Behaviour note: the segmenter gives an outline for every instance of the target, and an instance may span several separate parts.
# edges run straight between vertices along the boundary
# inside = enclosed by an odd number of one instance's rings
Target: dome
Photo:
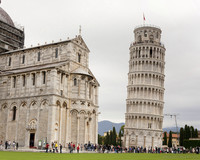
[[[12,26],[14,26],[14,24],[12,20],[8,14],[0,7],[0,20]]]

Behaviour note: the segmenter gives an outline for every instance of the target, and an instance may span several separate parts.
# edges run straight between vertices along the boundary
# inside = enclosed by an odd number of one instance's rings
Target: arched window
[[[17,111],[16,106],[14,106],[13,109],[13,116],[12,120],[15,121],[16,119],[16,109]]]
[[[78,61],[80,64],[81,60],[81,56],[82,55],[78,54]]]
[[[77,80],[78,79],[74,78],[74,86],[78,85],[77,84]]]

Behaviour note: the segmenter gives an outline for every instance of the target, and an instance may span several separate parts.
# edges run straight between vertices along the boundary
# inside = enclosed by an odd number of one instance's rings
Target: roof
[[[71,72],[71,73],[75,74],[79,74],[86,75],[92,77],[94,77],[86,70],[88,69],[84,69],[79,67],[80,68],[78,68]]]
[[[3,22],[8,24],[14,27],[14,23],[13,22],[9,15],[0,7],[0,21],[4,21]]]
[[[172,138],[179,138],[179,134],[177,135],[176,133],[172,133]],[[167,133],[167,137],[169,137],[169,133]],[[164,138],[164,134],[163,132],[163,136]]]

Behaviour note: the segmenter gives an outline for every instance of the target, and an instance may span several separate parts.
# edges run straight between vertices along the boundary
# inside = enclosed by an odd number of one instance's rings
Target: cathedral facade
[[[38,147],[39,142],[56,142],[65,146],[67,143],[72,142],[76,144],[97,143],[98,139],[98,92],[99,84],[89,68],[89,50],[81,35],[77,36],[74,38],[58,42],[53,42],[49,44],[39,45],[35,47],[23,48],[23,31],[21,32],[21,38],[18,44],[18,49],[15,48],[3,47],[0,53],[0,140],[4,141],[8,140],[18,142],[20,147]],[[13,27],[12,20],[5,16],[5,11],[0,10],[0,19],[1,25],[6,24]],[[12,43],[9,38],[4,37],[4,39],[0,36],[0,41],[6,43],[6,40]],[[4,28],[0,28],[0,33],[5,33]]]
[[[129,70],[128,77],[127,95],[126,106],[124,138],[124,143],[125,147],[136,146],[145,148],[154,147],[161,147],[162,143],[162,130],[163,118],[164,96],[164,84],[165,52],[165,48],[161,41],[161,29],[158,27],[146,25],[134,28],[135,42],[131,43],[130,50]]]

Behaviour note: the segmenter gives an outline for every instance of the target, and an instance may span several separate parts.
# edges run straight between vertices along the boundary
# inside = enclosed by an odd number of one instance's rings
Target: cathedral
[[[74,38],[58,42],[53,42],[49,44],[40,45],[28,48],[24,48],[24,33],[23,29],[15,27],[14,23],[8,14],[0,7],[0,141],[15,141],[19,143],[19,147],[38,147],[42,144],[56,142],[66,147],[67,143],[71,142],[76,144],[97,143],[98,139],[98,90],[100,85],[89,68],[89,50],[81,35],[79,35]]]

